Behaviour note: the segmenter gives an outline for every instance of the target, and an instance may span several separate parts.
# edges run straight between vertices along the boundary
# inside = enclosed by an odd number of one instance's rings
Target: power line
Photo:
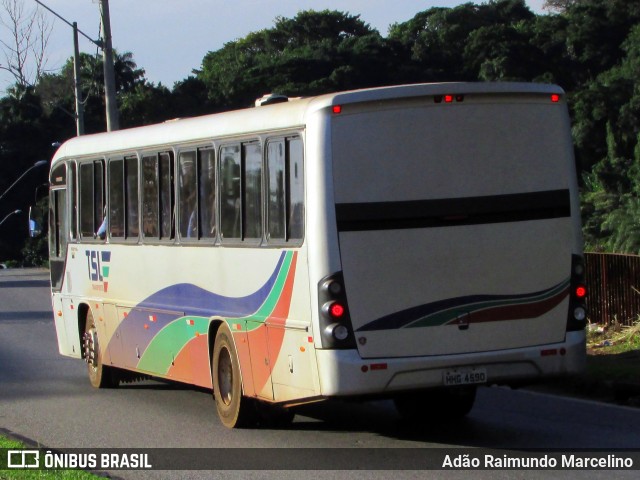
[[[93,39],[78,28],[74,24],[70,22],[46,5],[39,0],[33,0],[37,3],[46,9],[69,26],[76,29],[78,32],[91,42],[100,48],[104,48],[104,44],[101,39],[97,40]]]

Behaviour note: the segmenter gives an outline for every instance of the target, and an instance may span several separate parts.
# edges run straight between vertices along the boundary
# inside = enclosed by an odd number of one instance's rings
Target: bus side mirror
[[[32,206],[29,209],[29,235],[31,238],[35,238],[41,235],[42,229],[38,219],[42,218],[41,217],[40,208]]]

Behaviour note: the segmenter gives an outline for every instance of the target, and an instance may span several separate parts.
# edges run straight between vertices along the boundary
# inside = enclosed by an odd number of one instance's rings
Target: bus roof
[[[54,155],[52,165],[62,159],[98,156],[108,153],[124,152],[156,148],[165,145],[192,143],[220,137],[240,136],[252,133],[303,127],[309,114],[329,106],[427,96],[469,94],[564,94],[563,90],[556,85],[525,83],[461,83],[438,83],[391,86],[332,93],[313,97],[293,99],[280,103],[190,118],[171,120],[158,124],[127,129],[114,132],[94,134],[75,137],[65,142]]]

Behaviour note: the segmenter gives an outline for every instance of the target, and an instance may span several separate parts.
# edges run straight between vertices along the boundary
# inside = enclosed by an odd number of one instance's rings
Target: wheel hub
[[[92,329],[84,333],[83,338],[83,345],[84,359],[86,363],[94,368],[97,368],[97,336],[95,331],[96,330]]]
[[[227,349],[223,349],[220,353],[218,371],[219,392],[222,400],[226,405],[230,405],[232,400],[233,378],[233,373],[230,355]]]

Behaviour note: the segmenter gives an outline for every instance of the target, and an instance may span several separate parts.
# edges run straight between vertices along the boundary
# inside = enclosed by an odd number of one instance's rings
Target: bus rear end
[[[379,92],[381,97],[335,96],[330,115],[330,175],[341,270],[318,283],[319,316],[324,348],[318,352],[323,395],[389,394],[406,399],[405,392],[471,392],[476,384],[513,384],[579,372],[584,367],[584,288],[578,198],[569,120],[561,88],[515,84],[439,84]],[[322,368],[323,364],[340,368]]]

